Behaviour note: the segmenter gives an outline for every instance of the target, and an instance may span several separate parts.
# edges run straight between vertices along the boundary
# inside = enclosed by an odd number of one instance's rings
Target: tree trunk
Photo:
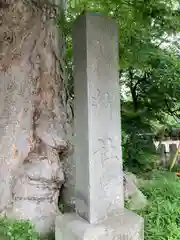
[[[67,127],[69,127],[66,100],[66,91],[64,85],[64,75],[61,57],[63,40],[58,38],[58,33],[53,20],[49,18],[55,14],[56,7],[50,6],[46,3],[32,1],[12,0],[7,1],[1,0],[0,3],[0,154],[0,210],[1,214],[13,218],[30,219],[35,225],[37,230],[42,233],[47,233],[53,229],[55,216],[59,213],[58,206],[58,199],[59,191],[64,181],[61,154],[68,151],[67,131]]]

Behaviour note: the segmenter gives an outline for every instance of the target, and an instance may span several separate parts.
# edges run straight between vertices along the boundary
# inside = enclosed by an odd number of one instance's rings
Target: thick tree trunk
[[[0,9],[0,154],[0,212],[10,217],[29,219],[35,224],[38,231],[44,233],[48,232],[54,227],[54,219],[58,211],[58,197],[60,188],[64,181],[64,175],[62,167],[61,154],[68,150],[68,146],[66,132],[68,126],[67,117],[66,92],[64,86],[64,75],[62,67],[62,63],[59,57],[61,53],[61,45],[62,41],[58,40],[57,31],[53,21],[48,19],[55,9],[39,2],[41,10],[34,1],[10,0],[9,4],[1,0]]]

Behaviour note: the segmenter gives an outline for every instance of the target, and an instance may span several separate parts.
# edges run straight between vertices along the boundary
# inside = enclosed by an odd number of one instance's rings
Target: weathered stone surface
[[[74,39],[75,87],[75,142],[75,156],[74,161],[76,169],[75,174],[76,181],[75,188],[75,197],[76,213],[67,214],[57,217],[56,222],[56,240],[110,240],[114,239],[125,240],[143,240],[143,219],[135,214],[124,209],[124,195],[122,165],[120,122],[120,102],[118,76],[118,50],[117,29],[114,21],[105,18],[99,15],[86,13],[76,21],[74,31]]]
[[[90,224],[76,214],[75,213],[69,214],[64,215],[66,216],[59,216],[56,220],[56,240],[114,240],[144,240],[143,225],[143,219],[135,214],[127,210],[123,212],[114,212],[110,215],[103,221],[101,221],[96,224]]]
[[[137,186],[139,182],[139,180],[136,175],[130,172],[125,171],[124,173],[124,177],[127,177]]]
[[[124,205],[123,188],[122,161],[121,145],[120,106],[119,86],[118,65],[118,47],[117,28],[115,22],[98,15],[88,13],[79,17],[74,26],[73,42],[75,73],[75,119],[74,123],[75,135],[75,153],[76,175],[76,210],[80,215],[92,223],[104,218],[109,211],[116,209],[123,209]]]
[[[160,152],[160,156],[161,162],[164,167],[167,166],[167,160],[166,153],[166,149],[165,144],[160,144],[159,148],[158,149],[159,154]]]
[[[170,164],[173,159],[177,150],[177,145],[175,144],[170,144],[169,146],[170,160]],[[176,160],[177,161],[177,157]],[[177,163],[178,162],[176,162],[176,163]]]
[[[142,209],[146,206],[148,202],[146,197],[138,188],[138,181],[135,175],[128,173],[126,174],[124,174],[124,197],[128,202],[128,208],[132,210],[137,210]]]

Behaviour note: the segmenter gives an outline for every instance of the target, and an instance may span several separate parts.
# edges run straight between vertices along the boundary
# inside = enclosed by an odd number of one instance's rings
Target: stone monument
[[[159,154],[160,154],[161,163],[165,168],[167,165],[167,161],[166,152],[166,148],[165,144],[160,144],[159,148],[158,149]]]
[[[170,165],[171,163],[172,162],[177,150],[177,145],[173,143],[171,144],[169,144],[169,149],[170,161]],[[178,157],[177,155],[175,162],[176,165],[177,163]]]
[[[120,111],[119,81],[118,70],[119,66],[118,57],[118,40],[117,27],[115,21],[94,13],[83,13],[75,22],[73,32],[73,51],[75,71],[74,73],[75,81],[75,102],[74,109],[75,119],[74,123],[75,141],[75,152],[74,159],[76,172],[75,177],[76,181],[75,186],[75,200],[76,212],[62,215],[57,217],[56,222],[56,240],[91,240],[95,239],[108,240],[116,239],[139,240],[143,240],[143,219],[135,214],[125,209],[124,204],[123,178],[122,165],[121,138]]]

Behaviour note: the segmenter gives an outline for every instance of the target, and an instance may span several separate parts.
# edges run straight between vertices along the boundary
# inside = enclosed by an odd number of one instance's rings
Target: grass
[[[176,177],[174,173],[170,173],[163,171],[156,171],[151,175],[151,180],[147,182],[141,186],[141,190],[148,198],[149,202],[148,206],[144,209],[136,213],[144,217],[145,223],[145,240],[180,240],[180,178]]]
[[[0,221],[0,240],[55,240],[55,238],[54,233],[47,235],[49,236],[44,237],[40,237],[38,233],[36,232],[34,227],[31,223],[30,221],[18,221],[12,220],[5,218],[1,218]]]
[[[0,239],[3,240],[39,240],[39,237],[31,223],[28,221],[15,221],[4,218],[1,218],[0,221]]]

